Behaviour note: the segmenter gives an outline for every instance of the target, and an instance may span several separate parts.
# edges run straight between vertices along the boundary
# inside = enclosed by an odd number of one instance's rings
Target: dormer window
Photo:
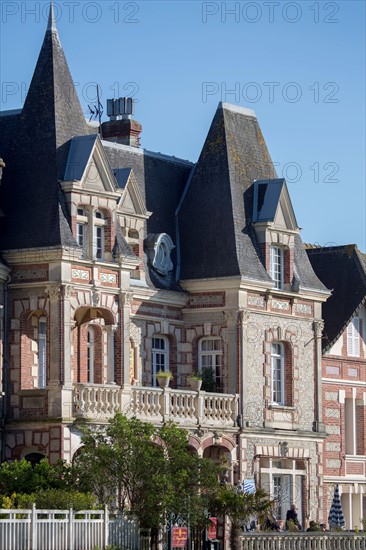
[[[273,280],[275,284],[275,289],[283,289],[284,285],[284,251],[282,247],[271,245],[270,250],[270,275]]]
[[[82,251],[81,257],[84,259],[91,259],[104,260],[106,249],[110,251],[110,243],[105,244],[105,228],[108,223],[108,221],[104,213],[100,210],[94,210],[88,207],[79,206],[77,209],[76,224],[76,238],[77,244],[81,247]]]
[[[93,254],[94,258],[99,259],[104,259],[104,230],[105,220],[102,212],[98,210],[95,212],[94,223],[94,227],[93,250]]]
[[[86,241],[87,227],[88,219],[84,210],[84,208],[77,208],[77,214],[76,237],[77,243],[82,249],[82,257],[85,257],[86,251]]]

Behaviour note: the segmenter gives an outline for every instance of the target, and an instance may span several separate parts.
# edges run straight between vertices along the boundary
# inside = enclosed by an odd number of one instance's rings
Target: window
[[[94,258],[99,259],[104,259],[104,227],[105,221],[102,212],[96,210],[94,221],[94,227],[93,250],[93,254]]]
[[[222,390],[223,385],[222,374],[222,346],[221,339],[211,337],[200,340],[199,345],[199,361],[198,370],[203,373],[203,380],[206,391],[217,391]],[[210,385],[210,380],[206,380],[205,371],[211,375],[212,379],[212,383]]]
[[[159,336],[152,338],[152,360],[153,382],[153,387],[157,387],[157,381],[156,376],[157,372],[161,371],[165,371],[169,370],[169,346],[168,341],[166,337]]]
[[[364,435],[365,431],[364,412],[364,404],[362,399],[358,400],[353,397],[344,399],[344,431],[345,453],[351,455],[364,455]]]
[[[94,213],[90,210],[81,206],[77,208],[76,229],[76,238],[77,244],[82,248],[82,258],[90,258],[103,260],[105,255],[105,227],[108,223],[102,211],[96,210]],[[107,243],[107,249],[109,249],[110,243]]]
[[[88,328],[87,337],[87,377],[88,383],[94,383],[94,333],[93,329],[90,327]]]
[[[347,327],[347,355],[352,356],[358,357],[360,353],[360,321],[359,317],[355,316],[351,321]]]
[[[284,254],[283,248],[276,246],[271,245],[270,250],[270,275],[273,280],[275,284],[275,288],[279,289],[283,289],[284,283]]]
[[[283,405],[285,404],[285,391],[284,368],[284,349],[282,343],[273,343],[271,349],[271,360],[272,382],[272,402]]]
[[[306,469],[303,461],[289,459],[278,461],[277,458],[265,457],[260,459],[260,470],[261,488],[265,490],[271,497],[274,501],[274,509],[277,521],[285,521],[287,509],[288,511],[292,503],[296,505],[298,513],[298,518],[301,524],[303,520],[303,512],[307,511],[303,509],[303,495],[306,484]]]
[[[77,212],[77,216],[76,237],[77,243],[82,249],[82,257],[85,257],[86,253],[86,235],[87,223],[88,219],[83,208],[78,208]]]
[[[45,388],[46,384],[46,367],[47,335],[47,323],[46,318],[40,318],[38,326],[38,388]]]

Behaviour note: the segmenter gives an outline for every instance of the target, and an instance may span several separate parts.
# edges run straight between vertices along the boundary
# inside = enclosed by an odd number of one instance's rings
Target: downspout
[[[3,338],[3,355],[2,359],[3,361],[2,384],[2,416],[1,420],[2,440],[0,462],[3,462],[5,455],[5,431],[4,429],[6,420],[7,410],[8,388],[9,388],[8,379],[8,368],[9,364],[8,351],[8,325],[7,321],[8,315],[8,284],[10,283],[11,277],[9,273],[3,287],[3,311],[1,331]]]

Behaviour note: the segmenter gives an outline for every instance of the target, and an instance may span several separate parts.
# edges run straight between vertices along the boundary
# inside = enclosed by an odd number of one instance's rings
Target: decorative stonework
[[[123,306],[130,307],[132,302],[133,294],[129,292],[121,292],[120,295],[120,301]]]
[[[94,307],[96,307],[100,304],[101,296],[99,291],[97,290],[93,290],[91,294],[91,302]]]
[[[72,290],[72,286],[70,285],[64,284],[66,285],[62,285],[61,288],[62,295],[64,299],[69,299],[71,298]]]
[[[171,252],[175,247],[169,235],[165,233],[159,234],[150,234],[145,241],[145,245],[147,253],[148,261],[151,267],[162,276],[166,276],[173,268],[173,264],[171,260]]]
[[[265,309],[266,305],[265,298],[262,296],[257,295],[253,295],[249,294],[248,297],[248,306],[252,306],[257,307],[263,309]]]
[[[45,290],[46,295],[47,295],[51,302],[53,301],[57,301],[59,299],[60,295],[61,288],[60,285],[55,284],[53,285],[48,285]]]
[[[29,269],[23,269],[15,270],[12,275],[12,282],[15,283],[25,282],[44,281],[48,279],[48,268],[37,268]]]
[[[117,282],[117,278],[116,274],[104,273],[102,272],[100,275],[100,281],[103,283],[112,284],[116,284]]]
[[[302,315],[312,315],[312,306],[308,304],[301,303],[297,303],[296,306],[296,313]]]
[[[285,311],[290,309],[290,305],[289,302],[276,299],[272,299],[271,304],[273,309],[285,310]]]
[[[213,293],[205,292],[200,293],[191,293],[189,297],[188,303],[188,307],[193,309],[196,308],[221,307],[225,306],[225,292],[211,292]]]
[[[324,326],[324,322],[321,320],[316,320],[318,321],[314,321],[314,330],[316,338],[321,338],[323,333]]]
[[[72,278],[75,279],[85,280],[88,281],[89,279],[89,272],[85,270],[77,269],[72,269]]]

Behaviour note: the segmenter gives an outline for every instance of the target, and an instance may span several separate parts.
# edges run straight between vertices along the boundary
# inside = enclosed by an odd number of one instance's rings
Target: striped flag
[[[246,493],[254,493],[255,491],[255,483],[254,479],[245,479],[243,482],[243,492]]]

